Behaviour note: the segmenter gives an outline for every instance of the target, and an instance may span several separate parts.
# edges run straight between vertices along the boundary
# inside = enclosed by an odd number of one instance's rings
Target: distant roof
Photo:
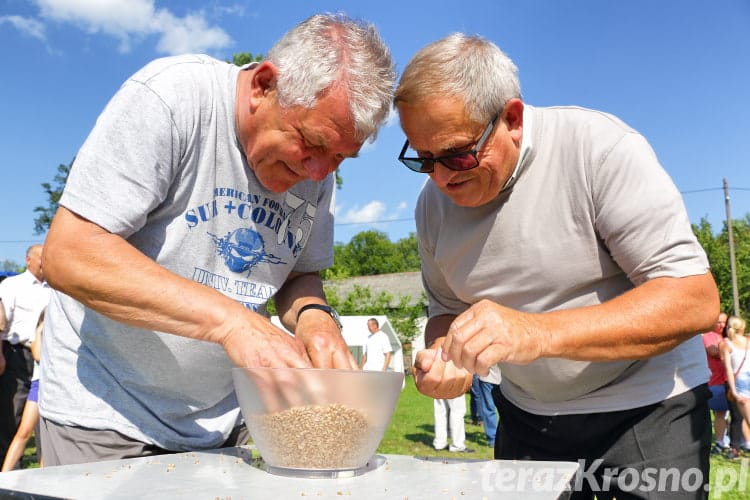
[[[339,298],[343,299],[354,290],[355,285],[364,288],[369,288],[372,294],[376,296],[383,292],[387,292],[393,296],[392,306],[396,306],[401,297],[406,296],[411,298],[410,304],[413,305],[421,302],[424,291],[421,279],[421,271],[412,272],[396,273],[365,276],[343,279],[329,280],[324,282],[325,286],[335,291]]]

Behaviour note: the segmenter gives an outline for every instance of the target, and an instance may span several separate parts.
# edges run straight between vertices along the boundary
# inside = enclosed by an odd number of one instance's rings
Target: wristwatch
[[[299,320],[299,318],[304,311],[311,309],[315,309],[320,310],[327,313],[334,321],[338,327],[340,331],[344,329],[343,328],[339,315],[335,309],[327,305],[319,304],[308,304],[299,309],[297,320]]]

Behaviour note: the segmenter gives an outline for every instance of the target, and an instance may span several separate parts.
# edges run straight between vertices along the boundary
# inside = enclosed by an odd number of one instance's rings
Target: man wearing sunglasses
[[[430,301],[425,350],[419,353],[415,365],[418,390],[434,398],[451,398],[468,390],[474,373],[485,376],[495,364],[502,371],[502,385],[494,394],[501,419],[495,451],[496,458],[579,461],[584,475],[572,498],[664,498],[705,498],[711,431],[706,402],[710,394],[705,385],[708,375],[698,332],[708,330],[718,314],[718,295],[705,254],[693,234],[678,191],[643,137],[613,115],[574,107],[536,108],[522,103],[515,64],[494,45],[483,38],[454,34],[423,48],[407,65],[394,98],[407,139],[398,159],[414,172],[429,174],[415,209],[423,279]],[[673,468],[679,469],[681,482],[663,475]]]

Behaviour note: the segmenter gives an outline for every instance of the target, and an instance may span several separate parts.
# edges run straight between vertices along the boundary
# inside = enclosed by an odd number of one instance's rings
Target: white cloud
[[[167,9],[156,9],[153,0],[36,0],[42,18],[46,20],[73,24],[89,33],[102,33],[118,39],[120,43],[119,49],[123,52],[129,52],[133,40],[139,40],[148,35],[158,35],[157,51],[171,55],[190,52],[209,52],[229,46],[233,40],[222,29],[208,24],[202,11],[189,14],[184,17],[177,17]]]
[[[39,40],[45,40],[45,28],[43,24],[37,20],[19,16],[12,15],[10,16],[0,16],[0,25],[6,23],[10,24],[23,33]]]
[[[213,11],[222,16],[227,15],[234,17],[244,17],[247,15],[245,5],[239,4],[235,4],[231,5],[213,5]],[[251,17],[256,15],[251,13]]]
[[[384,203],[376,200],[373,200],[362,207],[356,206],[342,213],[340,213],[337,206],[336,217],[337,223],[365,223],[376,222],[382,220],[386,211],[386,207]]]
[[[200,16],[192,14],[182,18],[177,18],[162,10],[159,16],[159,24],[160,30],[163,34],[157,45],[159,52],[171,54],[177,54],[193,52],[204,52],[209,49],[226,47],[231,44],[232,40],[222,29],[208,26],[205,20]]]
[[[376,226],[398,219],[403,212],[408,208],[407,202],[400,202],[395,209],[389,210],[385,203],[374,199],[363,206],[355,205],[354,207],[344,210],[342,206],[336,205],[336,224],[368,224]]]

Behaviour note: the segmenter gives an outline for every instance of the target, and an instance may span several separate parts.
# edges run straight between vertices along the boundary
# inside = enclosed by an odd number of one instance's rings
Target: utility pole
[[[728,235],[729,254],[731,278],[732,287],[734,315],[738,315],[740,310],[739,305],[737,280],[735,262],[734,245],[731,214],[730,207],[730,199],[727,179],[724,177],[723,182],[724,194],[725,198],[726,220]]]

